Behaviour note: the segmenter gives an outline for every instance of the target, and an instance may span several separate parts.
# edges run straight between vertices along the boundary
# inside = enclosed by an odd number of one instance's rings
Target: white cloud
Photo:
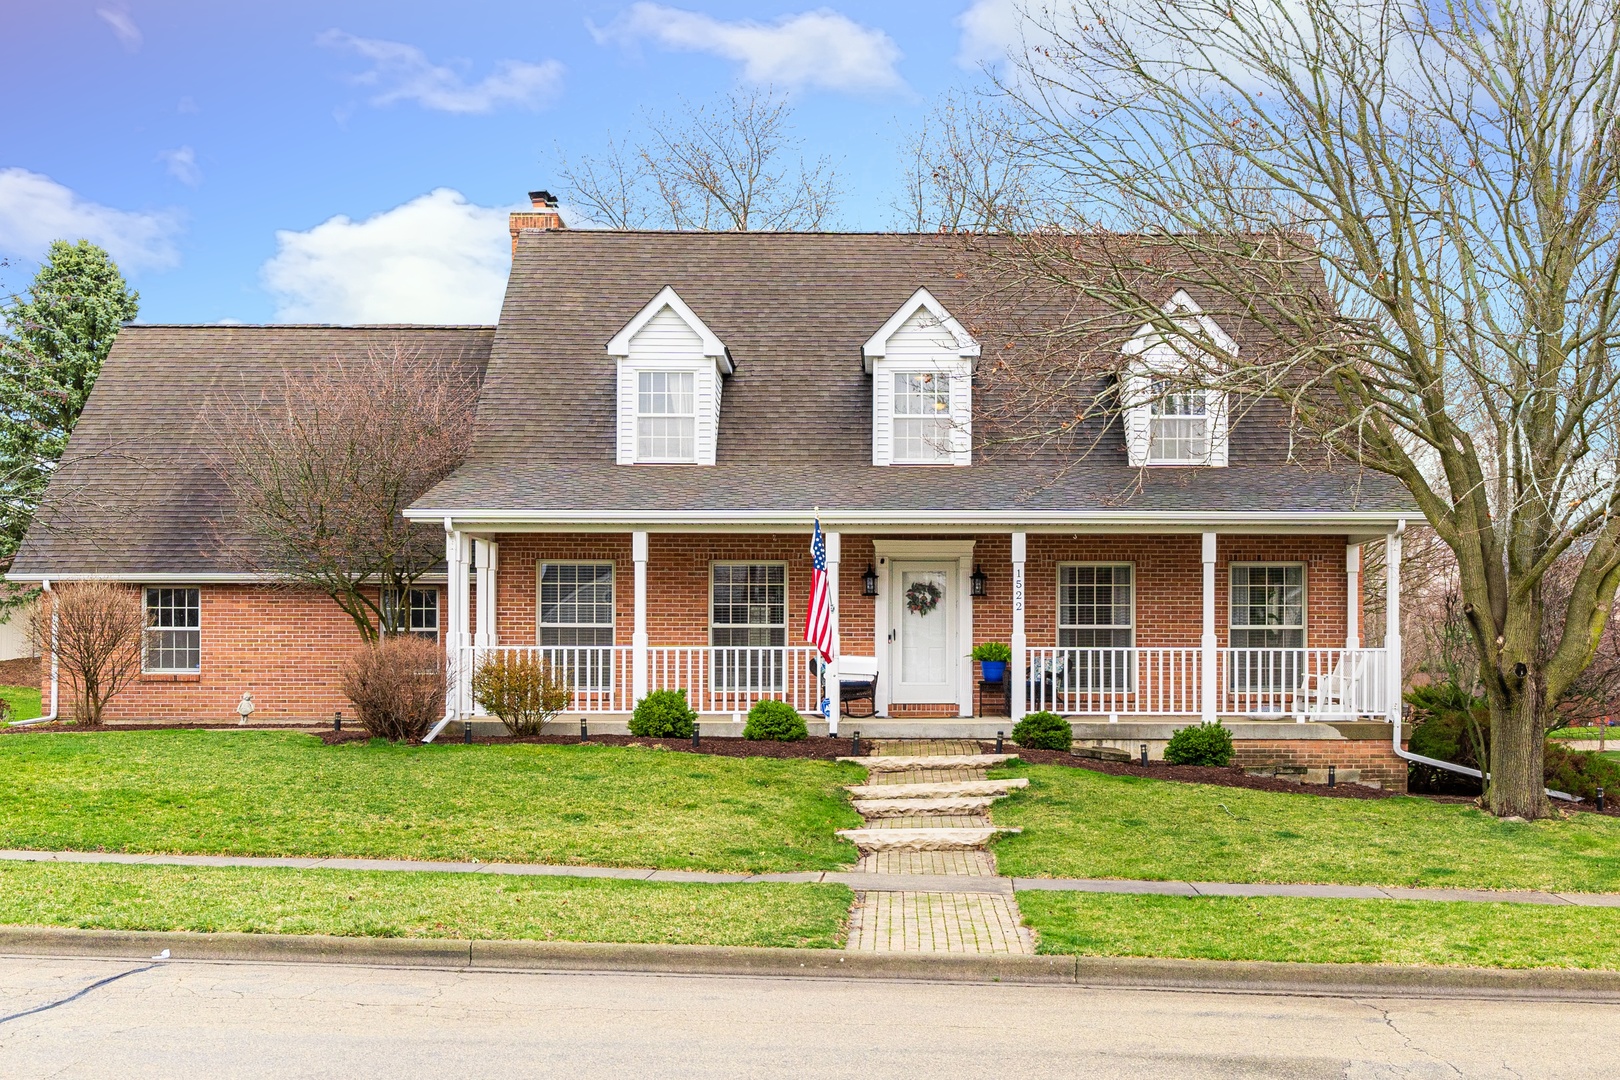
[[[133,53],[139,50],[143,42],[143,35],[122,3],[111,6],[104,6],[96,8],[96,13],[111,29],[126,52]]]
[[[463,114],[488,113],[503,105],[537,109],[551,103],[560,92],[565,66],[552,58],[537,64],[514,60],[500,60],[492,73],[476,84],[469,84],[453,68],[433,64],[422,50],[404,43],[364,38],[334,29],[317,36],[317,45],[350,50],[373,63],[371,69],[352,78],[357,85],[376,88],[370,102],[381,107],[402,101],[413,102],[426,109]]]
[[[184,146],[174,149],[161,151],[157,158],[164,162],[170,175],[187,186],[195,188],[201,184],[202,176],[193,147]]]
[[[306,231],[277,231],[278,251],[261,269],[262,280],[276,300],[278,320],[292,322],[329,322],[494,323],[498,317],[510,264],[509,208],[488,208],[471,204],[456,190],[441,188],[359,222],[340,214]]]
[[[147,212],[124,211],[92,202],[46,176],[18,168],[0,169],[0,251],[28,258],[40,258],[53,240],[88,239],[106,249],[125,269],[173,267],[180,261],[174,240],[180,229],[180,219],[173,211]]]
[[[707,53],[742,63],[745,80],[791,87],[805,86],[841,91],[866,92],[902,89],[906,85],[894,66],[903,55],[891,37],[880,29],[861,25],[840,13],[827,8],[781,17],[770,25],[749,19],[726,22],[707,15],[649,2],[636,2],[605,28],[590,27],[598,43],[634,44],[647,39],[668,50]]]
[[[1051,38],[1039,23],[1053,17],[1050,0],[975,0],[955,21],[961,32],[956,60],[961,67],[972,69],[984,68],[1005,69],[1009,62],[1023,59],[1027,47],[1039,48]]]

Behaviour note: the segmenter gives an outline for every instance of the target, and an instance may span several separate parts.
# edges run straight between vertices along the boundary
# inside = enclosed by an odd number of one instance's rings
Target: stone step
[[[863,766],[873,773],[886,773],[921,770],[980,769],[1001,765],[1017,756],[1009,754],[980,754],[976,755],[944,755],[920,757],[882,756],[856,757],[839,757],[838,761],[855,763]]]
[[[974,796],[958,796],[930,798],[872,799],[855,800],[854,807],[866,819],[887,818],[920,815],[980,815],[986,812],[999,795]]]
[[[888,785],[852,785],[845,788],[857,799],[888,800],[986,796],[1003,796],[1013,790],[1028,787],[1028,778],[1019,778],[993,780],[974,780],[945,783],[896,784]]]
[[[863,852],[903,850],[908,851],[937,851],[983,849],[996,835],[1021,833],[1021,829],[1014,827],[989,827],[983,828],[860,829],[838,830],[839,837],[852,842]]]

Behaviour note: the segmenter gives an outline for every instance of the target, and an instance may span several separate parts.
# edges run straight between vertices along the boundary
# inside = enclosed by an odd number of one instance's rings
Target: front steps
[[[955,745],[919,748],[947,750],[930,756],[886,752],[909,748],[892,745],[877,747],[873,757],[841,758],[869,769],[868,783],[848,788],[856,796],[855,807],[867,821],[864,828],[839,831],[838,835],[856,844],[863,855],[881,852],[979,851],[985,849],[995,836],[1020,830],[994,827],[987,816],[992,803],[1027,780],[989,781],[984,770],[1010,760],[1013,755],[948,752],[965,748]]]

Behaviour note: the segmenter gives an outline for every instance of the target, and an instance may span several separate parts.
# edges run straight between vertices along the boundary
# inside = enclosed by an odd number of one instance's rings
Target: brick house
[[[210,387],[279,377],[281,369],[395,340],[485,366],[476,443],[464,466],[415,502],[407,516],[446,534],[446,573],[409,597],[414,630],[440,637],[461,678],[447,710],[452,721],[476,716],[466,676],[494,650],[540,650],[572,673],[576,701],[563,722],[613,730],[648,689],[685,688],[711,735],[735,730],[752,701],[780,697],[815,718],[825,693],[837,718],[841,682],[876,672],[874,700],[849,703],[869,736],[950,728],[991,736],[1024,712],[1048,708],[1072,719],[1081,738],[1157,748],[1173,727],[1219,716],[1243,739],[1245,760],[1331,762],[1404,784],[1386,721],[1400,712],[1398,607],[1393,602],[1381,648],[1362,647],[1361,544],[1399,535],[1416,509],[1388,478],[1294,461],[1286,418],[1262,402],[1240,410],[1216,393],[1140,393],[1175,376],[1175,351],[1144,328],[1119,340],[1120,378],[1074,391],[1127,403],[1090,423],[1083,449],[1022,449],[983,402],[992,392],[976,369],[981,347],[958,316],[968,302],[958,249],[947,238],[885,234],[734,234],[567,231],[543,199],[513,218],[514,265],[497,327],[128,327],[111,354],[47,501],[80,494],[79,519],[29,536],[11,574],[20,581],[110,577],[142,587],[150,614],[147,673],[113,705],[113,716],[222,720],[250,688],[264,717],[322,717],[343,706],[335,676],[356,635],[331,600],[281,591],[219,562],[216,521],[221,497],[196,419]],[[812,650],[800,640],[810,576],[810,529],[817,516],[825,532],[843,679],[819,680]],[[1239,358],[1258,330],[1180,290],[1165,301]],[[1013,675],[989,685],[968,652],[986,640],[1010,645]]]

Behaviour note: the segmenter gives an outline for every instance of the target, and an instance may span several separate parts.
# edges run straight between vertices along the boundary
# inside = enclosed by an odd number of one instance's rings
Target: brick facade
[[[203,584],[201,588],[202,671],[196,676],[144,675],[110,705],[114,719],[231,720],[242,690],[252,689],[261,719],[324,718],[347,705],[337,687],[343,660],[359,641],[349,618],[327,597],[247,585]],[[1201,635],[1202,589],[1200,538],[1197,534],[1135,535],[1029,535],[1026,566],[1026,632],[1031,648],[1057,644],[1057,567],[1068,562],[1129,562],[1134,566],[1136,643],[1140,646],[1197,646]],[[787,643],[799,645],[811,567],[806,534],[653,533],[648,544],[648,637],[654,646],[703,646],[709,642],[710,566],[717,561],[780,561],[787,569]],[[542,561],[610,561],[615,567],[615,642],[632,644],[634,609],[631,539],[628,533],[524,533],[501,535],[497,575],[497,634],[500,645],[537,643],[537,570]],[[1343,647],[1346,622],[1345,539],[1332,536],[1222,536],[1218,546],[1216,617],[1219,642],[1226,644],[1228,565],[1234,561],[1298,561],[1306,566],[1307,642],[1310,647]],[[973,560],[987,574],[987,596],[973,600],[973,643],[1011,640],[1010,538],[1006,533],[976,536]],[[845,653],[865,656],[874,646],[875,601],[861,595],[861,574],[875,560],[872,536],[844,534],[841,566],[841,629]],[[953,713],[938,706],[916,705],[903,710],[911,715]],[[980,711],[975,670],[975,712]]]
[[[1235,740],[1232,765],[1245,768],[1286,766],[1303,767],[1312,771],[1313,783],[1317,771],[1325,772],[1329,765],[1335,766],[1342,781],[1346,770],[1359,770],[1361,781],[1372,781],[1389,790],[1406,792],[1409,764],[1395,754],[1388,738],[1339,740],[1313,739],[1291,740]]]

